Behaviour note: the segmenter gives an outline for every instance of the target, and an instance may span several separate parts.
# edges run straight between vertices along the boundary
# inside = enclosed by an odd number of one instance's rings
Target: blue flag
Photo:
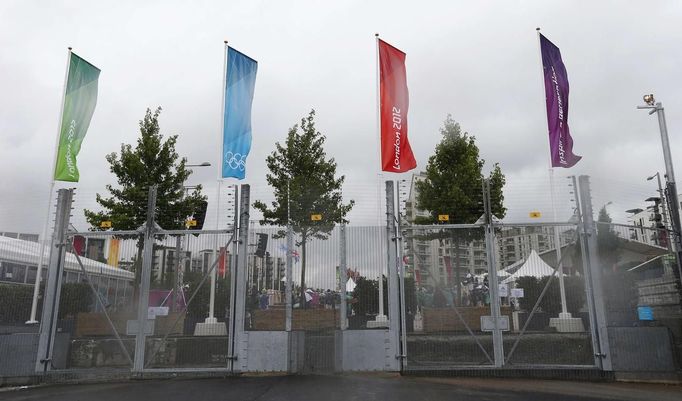
[[[245,179],[245,172],[246,160],[250,150],[252,133],[251,122],[251,110],[254,92],[257,69],[257,62],[228,46],[227,59],[227,71],[225,93],[223,137],[222,178],[233,177],[239,179]]]

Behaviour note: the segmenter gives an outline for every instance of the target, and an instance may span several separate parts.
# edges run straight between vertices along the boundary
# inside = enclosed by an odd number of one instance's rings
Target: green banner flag
[[[97,101],[99,69],[73,53],[70,53],[69,69],[63,106],[59,140],[55,170],[54,180],[73,182],[79,182],[79,173],[76,162],[76,158],[79,152],[91,120]]]

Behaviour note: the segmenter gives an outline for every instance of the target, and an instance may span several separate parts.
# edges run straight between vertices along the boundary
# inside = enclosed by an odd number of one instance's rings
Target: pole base
[[[563,313],[559,317],[555,318],[550,318],[549,326],[555,328],[557,332],[568,333],[576,333],[585,331],[582,319],[580,318],[574,318],[567,314],[569,317],[562,317]]]
[[[367,323],[367,327],[370,328],[385,328],[389,327],[389,321],[386,315],[377,315],[374,321],[368,321]]]
[[[24,323],[27,325],[35,325],[39,323],[39,321],[35,320],[29,320]]]
[[[227,336],[227,329],[225,323],[221,322],[217,322],[215,318],[207,318],[206,320],[212,319],[214,322],[197,323],[195,327],[194,336]]]

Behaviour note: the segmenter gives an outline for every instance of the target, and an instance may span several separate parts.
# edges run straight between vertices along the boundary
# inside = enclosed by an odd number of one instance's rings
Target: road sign
[[[102,221],[100,224],[100,228],[111,228],[112,226],[112,222],[110,221]]]
[[[529,217],[532,218],[540,218],[541,216],[541,212],[537,211],[533,211],[529,213]]]
[[[321,221],[322,219],[322,214],[311,214],[311,220],[314,221]]]
[[[438,220],[441,221],[449,221],[449,215],[445,214],[440,214],[442,215],[438,215]]]

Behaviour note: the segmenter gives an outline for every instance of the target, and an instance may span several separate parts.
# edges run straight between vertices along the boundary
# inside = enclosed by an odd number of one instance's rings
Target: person
[[[265,310],[268,309],[269,305],[269,297],[266,290],[264,289],[261,294],[259,300],[259,306],[261,310]]]

